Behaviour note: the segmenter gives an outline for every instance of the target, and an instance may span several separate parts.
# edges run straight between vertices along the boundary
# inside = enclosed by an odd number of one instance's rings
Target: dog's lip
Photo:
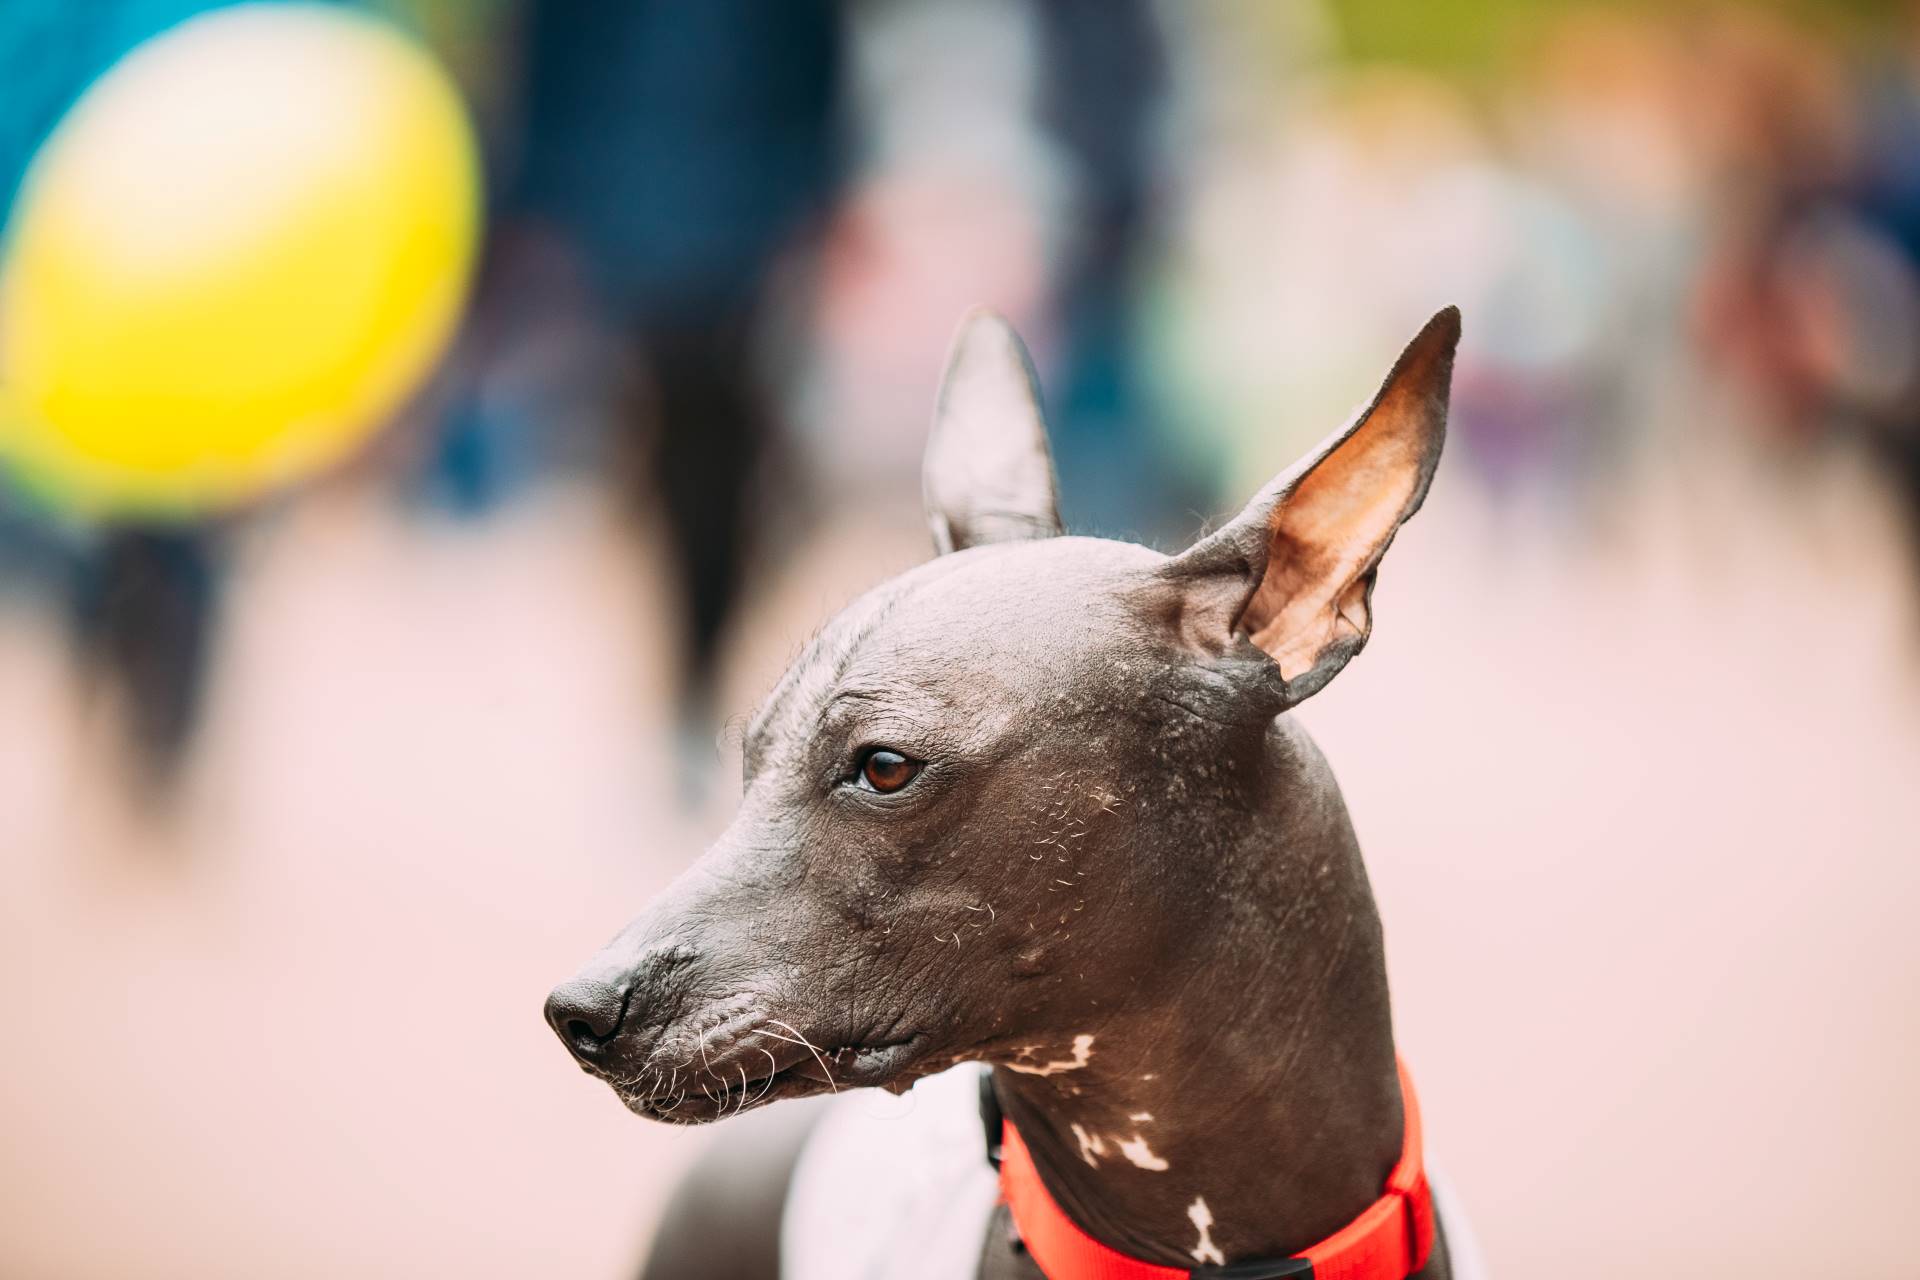
[[[781,1099],[812,1096],[844,1089],[880,1086],[891,1087],[901,1071],[920,1055],[926,1038],[916,1034],[905,1039],[845,1045],[834,1049],[788,1042],[767,1048],[776,1069],[754,1074],[743,1065],[758,1048],[751,1033],[741,1038],[746,1053],[734,1052],[713,1056],[713,1067],[689,1078],[693,1084],[668,1091],[632,1092],[614,1085],[623,1102],[634,1112],[650,1118],[683,1123],[698,1123],[741,1113]],[[723,1071],[734,1075],[732,1082],[723,1084]]]
[[[882,1085],[897,1074],[917,1054],[924,1038],[919,1036],[910,1036],[903,1039],[840,1049],[833,1054],[823,1055],[835,1074],[834,1083],[847,1087],[870,1087]],[[818,1078],[812,1073],[820,1069],[820,1064],[810,1058],[798,1065],[797,1070],[811,1078]]]

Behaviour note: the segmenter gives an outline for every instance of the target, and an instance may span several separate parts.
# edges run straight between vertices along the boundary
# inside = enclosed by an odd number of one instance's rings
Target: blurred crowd
[[[425,511],[480,518],[555,476],[609,484],[670,550],[681,592],[683,716],[696,727],[712,720],[714,668],[745,572],[824,514],[901,490],[917,459],[929,391],[948,333],[968,305],[996,305],[1026,333],[1040,363],[1072,527],[1173,543],[1343,418],[1383,357],[1437,304],[1460,303],[1469,323],[1456,389],[1454,467],[1470,472],[1488,501],[1578,523],[1619,476],[1704,448],[1792,458],[1834,440],[1866,452],[1920,523],[1920,18],[1882,5],[1429,5],[1475,59],[1367,47],[1362,3],[1172,5],[1140,0],[712,0],[695,6],[580,0],[393,0],[373,7],[419,33],[460,78],[483,132],[491,228],[472,311],[440,377],[353,476]],[[0,510],[0,570],[71,617],[77,651],[128,693],[135,731],[161,779],[185,749],[217,639],[225,545],[268,511],[193,525],[74,525],[13,500]],[[88,81],[135,42],[208,5],[191,0],[19,1],[0,12],[0,201],[13,191],[36,145]]]

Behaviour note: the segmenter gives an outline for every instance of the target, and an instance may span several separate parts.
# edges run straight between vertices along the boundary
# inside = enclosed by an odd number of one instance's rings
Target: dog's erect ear
[[[1183,591],[1182,628],[1192,640],[1216,650],[1243,633],[1278,665],[1289,707],[1318,691],[1364,646],[1372,626],[1370,599],[1379,563],[1399,527],[1421,506],[1441,453],[1454,355],[1460,335],[1460,312],[1451,307],[1434,316],[1402,354],[1371,404],[1309,457],[1265,487],[1232,522],[1172,561],[1167,571]]]
[[[942,554],[976,545],[1053,536],[1062,533],[1052,464],[1041,413],[1039,387],[1024,345],[1005,320],[988,310],[975,310],[962,322],[947,364],[924,462],[923,483],[925,506],[937,550]]]

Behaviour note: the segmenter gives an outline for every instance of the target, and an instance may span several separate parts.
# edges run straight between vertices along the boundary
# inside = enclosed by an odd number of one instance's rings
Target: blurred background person
[[[633,500],[661,512],[680,578],[687,716],[709,733],[718,645],[758,527],[752,491],[781,415],[756,342],[764,334],[771,278],[782,259],[799,253],[833,197],[844,158],[839,136],[840,16],[828,0],[781,4],[751,0],[705,5],[562,3],[528,5],[517,16],[522,60],[495,253],[509,260],[524,238],[552,234],[578,259],[575,269],[615,342],[624,383],[608,387],[617,472]],[[469,503],[494,469],[475,457],[485,446],[484,416],[468,416],[442,445],[442,472]],[[507,269],[491,302],[510,318],[526,276]],[[522,430],[539,430],[538,405]]]

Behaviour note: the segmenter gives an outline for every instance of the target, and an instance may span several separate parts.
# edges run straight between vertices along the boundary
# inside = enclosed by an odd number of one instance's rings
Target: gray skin
[[[1210,1239],[1227,1261],[1289,1256],[1337,1230],[1378,1197],[1402,1146],[1402,1119],[1380,927],[1356,840],[1331,770],[1288,710],[1327,682],[1366,643],[1376,569],[1399,525],[1420,506],[1439,454],[1459,315],[1449,308],[1415,338],[1370,406],[1216,533],[1174,558],[1129,543],[1061,536],[1036,387],[1020,342],[998,318],[978,312],[961,329],[937,413],[925,484],[938,557],[859,598],[816,635],[754,717],[745,736],[745,790],[738,816],[713,849],[548,1001],[547,1017],[570,1051],[639,1115],[690,1124],[836,1088],[879,1086],[895,1091],[964,1060],[993,1064],[995,1086],[1056,1202],[1086,1231],[1127,1255],[1171,1266],[1197,1265],[1196,1199],[1211,1213]],[[875,749],[906,756],[912,780],[888,793],[863,769]],[[1039,1273],[988,1244],[989,1272]],[[1443,1240],[1421,1278],[1450,1275]],[[674,1275],[696,1275],[697,1257],[673,1263]]]

